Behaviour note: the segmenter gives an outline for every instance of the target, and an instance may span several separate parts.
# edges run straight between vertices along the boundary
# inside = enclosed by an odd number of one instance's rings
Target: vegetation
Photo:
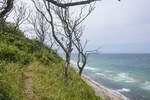
[[[46,46],[41,49],[40,47],[40,43],[38,41],[34,40],[30,40],[24,36],[22,32],[19,30],[13,27],[13,25],[9,23],[5,23],[5,25],[3,25],[3,30],[0,30],[0,100],[101,100],[100,98],[96,96],[94,92],[80,77],[72,68],[70,69],[69,74],[68,82],[64,85],[64,71],[65,63],[62,58],[58,56],[56,52],[52,50],[47,47]]]
[[[87,85],[84,82],[80,77],[74,70],[73,68],[69,68],[70,66],[71,53],[73,49],[73,44],[79,53],[78,64],[80,63],[80,58],[82,58],[82,63],[83,63],[82,67],[78,65],[79,71],[80,76],[81,74],[83,69],[86,63],[84,53],[80,39],[82,35],[82,27],[79,26],[83,20],[85,20],[88,15],[93,11],[95,5],[88,5],[89,9],[84,11],[87,5],[98,0],[89,0],[73,2],[58,2],[54,0],[43,0],[45,10],[42,10],[42,7],[40,7],[40,2],[32,0],[37,10],[41,15],[38,20],[33,18],[31,21],[27,18],[30,18],[30,12],[25,5],[19,4],[18,6],[14,4],[14,0],[1,0],[0,6],[2,5],[0,12],[0,100],[61,100],[100,100],[100,98],[96,96],[92,89]],[[19,30],[20,26],[27,21],[33,26],[33,30],[36,34],[37,40],[31,40],[25,37],[23,33]],[[60,57],[59,57],[55,51],[51,49],[54,43],[56,48],[57,44],[65,53],[66,58],[65,61]],[[69,7],[78,5],[84,5],[80,8],[80,12],[78,16],[74,15],[69,11]],[[14,12],[13,23],[6,23],[7,18],[13,9],[11,8],[15,8]],[[50,38],[51,45],[52,46],[48,47],[44,45],[45,38],[46,40],[48,35]],[[31,31],[29,27],[27,32]],[[56,14],[58,18],[55,20]],[[46,15],[44,13],[46,9]],[[58,20],[59,18],[59,22],[55,22]],[[37,6],[37,2],[39,5]]]

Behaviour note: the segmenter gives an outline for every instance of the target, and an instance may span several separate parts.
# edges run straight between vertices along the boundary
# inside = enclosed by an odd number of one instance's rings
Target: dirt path
[[[26,74],[24,75],[28,77],[24,80],[24,91],[27,96],[27,100],[34,100],[33,86],[33,81],[31,76],[32,74],[32,72],[27,72],[23,73]]]

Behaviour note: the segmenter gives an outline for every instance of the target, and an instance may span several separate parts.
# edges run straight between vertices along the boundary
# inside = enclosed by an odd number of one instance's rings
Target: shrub
[[[1,31],[8,33],[15,34],[19,36],[24,36],[24,35],[21,31],[21,30],[15,28],[13,24],[14,23],[10,23],[6,22],[3,26],[3,30]]]
[[[7,45],[3,43],[1,43],[0,48],[0,61],[6,61],[7,63],[14,62],[14,63],[18,62],[22,64],[28,64],[30,62],[31,58],[31,56],[30,55],[25,53],[26,52],[21,51],[16,47],[15,46]]]
[[[40,62],[45,65],[49,65],[53,62],[53,58],[52,57],[47,50],[42,49],[42,50],[35,52],[34,55],[37,59],[39,59]]]
[[[54,63],[58,63],[62,60],[55,52],[51,50],[41,49],[41,50],[34,53],[34,55],[42,64],[46,65],[50,65]]]
[[[9,95],[7,91],[5,91],[1,86],[0,88],[0,100],[14,100],[14,97]]]

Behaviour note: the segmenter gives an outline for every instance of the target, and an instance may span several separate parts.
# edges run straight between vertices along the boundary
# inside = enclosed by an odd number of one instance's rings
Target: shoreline
[[[130,100],[128,98],[117,92],[112,90],[107,89],[106,87],[101,85],[98,83],[94,81],[88,77],[84,75],[81,77],[83,81],[93,89],[96,95],[101,97],[101,98],[105,100],[105,99],[108,100]]]

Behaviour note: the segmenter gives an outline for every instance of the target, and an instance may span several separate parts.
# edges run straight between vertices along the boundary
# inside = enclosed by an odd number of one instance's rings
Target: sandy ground
[[[104,99],[105,100],[129,100],[127,99],[126,99],[120,95],[116,93],[112,92],[108,90],[102,86],[99,85],[92,81],[88,78],[84,76],[82,76],[82,78],[88,85],[92,87],[96,94],[97,95]]]

